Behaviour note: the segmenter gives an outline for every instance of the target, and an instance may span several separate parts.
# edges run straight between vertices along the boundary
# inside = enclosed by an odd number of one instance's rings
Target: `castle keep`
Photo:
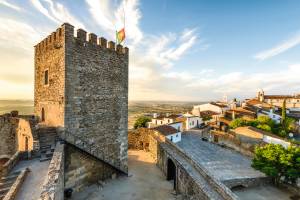
[[[103,38],[98,38],[95,34],[91,33],[87,35],[86,31],[79,29],[74,35],[74,27],[66,23],[59,28],[45,39],[35,46],[35,86],[34,99],[35,115],[39,117],[41,125],[49,127],[57,127],[62,138],[75,149],[80,150],[79,153],[87,154],[122,172],[127,173],[128,169],[127,164],[127,127],[128,95],[128,48],[124,48],[120,45],[115,46],[113,41],[108,42]],[[72,164],[71,158],[66,158],[67,162]],[[67,152],[71,152],[70,148]],[[77,153],[69,153],[74,155]]]

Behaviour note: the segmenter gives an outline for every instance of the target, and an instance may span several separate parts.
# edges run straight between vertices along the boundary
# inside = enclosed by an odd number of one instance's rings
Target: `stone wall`
[[[64,113],[65,91],[65,40],[64,27],[60,27],[54,32],[45,39],[35,46],[35,55],[34,62],[35,68],[34,101],[34,110],[35,116],[38,116],[41,120],[42,114],[42,109],[44,109],[45,115],[45,124],[51,126],[64,126]],[[48,84],[45,84],[45,71],[48,70]]]
[[[166,140],[165,142],[159,144],[158,162],[157,163],[160,169],[166,174],[168,170],[168,159],[170,159],[175,163],[176,167],[176,190],[185,196],[190,199],[211,199],[213,198],[229,200],[235,200],[239,198],[226,186],[220,181],[204,167],[195,162],[192,158],[188,157],[181,149],[170,141]]]
[[[128,120],[128,48],[124,48],[120,45],[115,46],[114,42],[108,42],[103,38],[98,39],[96,35],[92,33],[88,35],[88,41],[86,40],[87,36],[86,32],[82,29],[77,30],[77,37],[74,37],[74,30],[72,26],[68,25],[64,25],[65,29],[66,44],[66,98],[65,125],[66,131],[76,136],[75,144],[71,139],[67,141],[81,148],[82,144],[92,146],[96,149],[93,155],[106,162],[127,173],[127,154],[128,144],[127,140]]]
[[[38,139],[34,129],[35,119],[30,116],[12,116],[12,114],[6,114],[0,116],[0,155],[9,155],[11,156],[18,151],[30,151],[38,149]]]
[[[249,142],[243,141],[241,141],[241,138],[235,136],[235,133],[230,131],[231,132],[226,132],[211,130],[211,131],[204,134],[200,134],[201,137],[209,141],[217,144],[222,146],[230,148],[246,156],[253,157],[254,155],[254,151],[255,145],[259,145],[264,143],[262,142],[253,142],[247,141]]]
[[[16,153],[17,148],[16,137],[16,132],[18,125],[18,118],[14,117],[12,117],[8,114],[1,116],[0,117],[0,139],[1,137],[0,144],[0,155],[8,155],[12,156],[15,152]]]
[[[140,129],[133,130],[129,130],[128,133],[128,148],[130,149],[147,150],[149,147],[149,135],[151,131],[150,129],[144,128],[138,128]]]
[[[19,151],[14,154],[14,155],[9,158],[9,160],[2,165],[0,167],[0,177],[7,176],[8,174],[15,165],[19,162],[22,157],[21,153]]]
[[[230,200],[237,199],[236,195],[231,192],[229,188],[228,188],[214,177],[203,167],[199,166],[189,157],[173,143],[160,135],[155,134],[153,131],[144,129],[137,129],[129,132],[129,147],[136,149],[142,149],[148,151],[156,161],[157,166],[161,169],[163,173],[167,176],[168,166],[168,161],[170,158],[176,166],[176,192],[180,193],[184,198],[189,199],[212,199],[217,197],[221,199],[226,199]],[[149,143],[148,148],[142,148],[141,143],[145,143]]]
[[[161,142],[165,141],[165,137],[161,135],[158,136],[153,130],[146,128],[138,128],[140,129],[132,130],[128,131],[128,145],[129,149],[135,149],[148,151],[154,159],[156,162],[157,160],[159,148],[159,142]]]
[[[39,200],[63,200],[64,198],[64,164],[65,154],[64,150],[65,146],[64,144],[59,144],[59,142],[56,146],[51,162],[49,166],[47,176],[43,185],[41,194]]]
[[[115,177],[119,175],[118,170],[113,168],[109,165],[101,161],[81,150],[71,145],[66,145],[65,170],[65,188],[67,189],[71,188],[76,191],[80,191],[81,189],[85,187],[96,183],[100,183],[101,181]]]

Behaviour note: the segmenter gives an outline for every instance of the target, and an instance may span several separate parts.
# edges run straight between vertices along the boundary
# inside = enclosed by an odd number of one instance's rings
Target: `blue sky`
[[[300,11],[300,0],[263,0],[251,1],[229,0],[184,1],[166,0],[84,0],[80,1],[68,0],[0,0],[0,84],[1,88],[0,99],[33,98],[33,46],[63,23],[67,21],[79,28],[83,28],[114,41],[114,30],[123,27],[123,8],[126,14],[126,44],[130,49],[130,85],[129,100],[181,100],[195,101],[220,99],[225,94],[231,98],[235,97],[242,98],[253,97],[259,88],[263,88],[267,93],[278,94],[299,93],[300,76]]]

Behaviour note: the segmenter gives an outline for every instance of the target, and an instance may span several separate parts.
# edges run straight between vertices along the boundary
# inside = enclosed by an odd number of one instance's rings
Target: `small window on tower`
[[[49,76],[48,71],[47,69],[44,73],[44,84],[47,85],[48,85],[49,81]]]

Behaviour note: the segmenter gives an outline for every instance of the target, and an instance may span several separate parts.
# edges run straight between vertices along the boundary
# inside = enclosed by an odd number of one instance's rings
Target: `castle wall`
[[[66,66],[66,76],[65,85],[66,89],[65,122],[66,140],[80,148],[87,151],[98,158],[127,173],[127,149],[128,93],[128,49],[124,48],[119,44],[116,48],[114,42],[108,42],[103,38],[97,39],[96,35],[90,33],[88,41],[86,40],[87,36],[85,31],[80,29],[77,32],[77,37],[74,37],[74,31],[72,25],[64,24],[66,43],[66,58],[65,62]]]
[[[92,184],[99,183],[99,180],[104,180],[109,179],[115,176],[120,172],[113,168],[109,165],[103,162],[96,159],[92,156],[75,147],[70,145],[66,145],[65,150],[66,150],[65,155],[65,188],[67,189],[71,188],[76,191],[80,191],[83,188]]]
[[[31,123],[35,123],[28,119],[24,119],[19,117],[14,117],[10,115],[12,114],[6,114],[1,116],[0,117],[0,155],[8,155],[12,156],[14,154],[18,151],[29,151],[36,150],[36,138],[34,138],[34,133],[31,126]]]
[[[65,39],[62,28],[60,28],[49,36],[41,42],[35,46],[35,79],[34,106],[34,110],[35,116],[38,116],[41,121],[42,115],[42,108],[45,112],[45,119],[44,124],[51,126],[63,126],[64,122],[64,104],[65,96],[64,98],[65,78]],[[45,84],[45,71],[48,70],[48,84]]]
[[[16,131],[18,124],[18,118],[7,116],[9,115],[2,115],[4,116],[0,116],[0,155],[7,155],[11,156],[16,152],[17,148],[16,135]]]

